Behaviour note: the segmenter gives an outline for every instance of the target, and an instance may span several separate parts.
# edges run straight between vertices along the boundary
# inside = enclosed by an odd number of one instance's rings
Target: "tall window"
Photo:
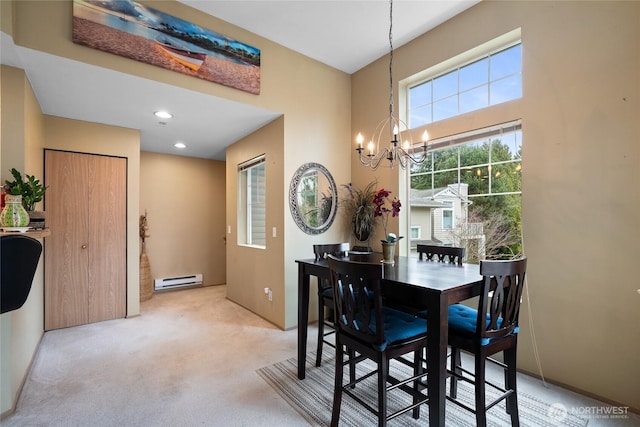
[[[521,76],[522,64],[521,43],[488,54],[473,61],[460,66],[409,87],[408,94],[408,109],[409,127],[413,128],[522,97],[522,80]]]
[[[238,166],[238,177],[239,181],[238,186],[239,195],[238,200],[238,244],[260,247],[266,247],[266,168],[265,157],[263,155],[242,164]]]
[[[420,226],[416,221],[432,222],[431,235],[422,235],[421,240],[431,240],[441,244],[466,247],[469,261],[487,258],[499,258],[521,253],[521,171],[522,135],[519,121],[506,124],[432,141],[428,159],[421,165],[412,165],[410,172],[410,207],[412,227]]]

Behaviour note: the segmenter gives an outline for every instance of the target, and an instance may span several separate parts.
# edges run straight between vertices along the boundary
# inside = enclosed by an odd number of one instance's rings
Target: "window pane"
[[[251,177],[251,222],[250,226],[251,232],[251,239],[249,244],[266,246],[266,207],[265,164],[263,163],[249,170]]]
[[[458,74],[457,70],[444,75],[437,78],[433,80],[433,95],[434,100],[437,100],[454,95],[458,92]]]
[[[431,80],[418,86],[409,89],[410,107],[412,109],[430,103],[431,103]]]
[[[487,164],[489,161],[489,145],[488,140],[478,140],[465,144],[460,147],[461,153],[461,167]]]
[[[490,104],[494,105],[511,100],[521,98],[522,96],[521,79],[521,75],[516,75],[490,83]]]
[[[460,94],[460,114],[467,112],[473,111],[489,106],[489,99],[488,86],[486,85]]]
[[[426,124],[431,123],[431,113],[432,105],[431,104],[424,106],[414,110],[411,110],[409,119],[410,127],[413,128],[421,126]]]
[[[488,58],[484,58],[474,63],[468,65],[460,69],[460,91],[465,91],[481,85],[485,85],[488,84]]]
[[[521,69],[521,44],[519,44],[503,51],[495,54],[490,57],[490,80],[493,81],[511,74],[519,73]]]
[[[445,229],[452,229],[453,227],[453,211],[451,210],[445,209],[443,211],[442,224],[442,228]]]
[[[517,192],[521,191],[521,180],[520,163],[513,163],[494,165],[492,169],[492,184],[491,193]]]
[[[471,169],[465,169],[462,175],[462,182],[469,184],[469,194],[489,194],[488,166],[478,166]]]
[[[434,103],[433,106],[433,117],[434,121],[442,120],[443,119],[457,115],[458,113],[457,97],[454,96]]]
[[[412,176],[410,184],[412,189],[432,189],[432,174],[426,174],[424,175]]]
[[[444,149],[433,152],[434,160],[434,169],[437,171],[441,171],[447,169],[457,168],[458,162],[458,147],[452,147]]]
[[[509,154],[509,159],[521,159],[521,154],[522,142],[521,140],[522,136],[520,131],[516,131],[514,132],[507,132],[502,135],[496,139],[504,148]]]

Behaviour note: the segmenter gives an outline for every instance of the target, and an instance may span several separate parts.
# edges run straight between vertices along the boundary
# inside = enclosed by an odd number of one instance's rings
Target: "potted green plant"
[[[13,181],[5,180],[5,187],[9,195],[22,196],[22,205],[28,213],[31,221],[28,225],[38,228],[43,228],[45,219],[44,211],[34,211],[36,203],[42,201],[46,190],[48,187],[43,185],[35,176],[26,174],[23,179],[22,173],[13,167],[10,171],[14,179]]]
[[[361,242],[368,241],[370,236],[373,232],[376,220],[375,215],[375,210],[374,197],[376,194],[377,181],[371,181],[368,185],[361,189],[353,187],[352,183],[341,185],[346,191],[346,195],[340,200],[345,214],[350,220],[352,231],[356,239]]]

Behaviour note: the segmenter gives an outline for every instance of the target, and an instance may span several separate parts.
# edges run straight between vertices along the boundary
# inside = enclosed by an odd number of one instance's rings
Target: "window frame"
[[[266,193],[267,185],[266,156],[263,154],[238,165],[238,199],[237,212],[238,222],[237,245],[262,249],[266,249],[267,244],[266,235]],[[263,220],[259,223],[254,222],[257,207],[262,213]],[[262,239],[257,239],[255,234],[260,233],[259,228],[262,228]],[[258,168],[262,169],[261,173],[262,177],[258,175],[252,176],[252,172],[259,172]],[[254,188],[257,184],[258,188]]]

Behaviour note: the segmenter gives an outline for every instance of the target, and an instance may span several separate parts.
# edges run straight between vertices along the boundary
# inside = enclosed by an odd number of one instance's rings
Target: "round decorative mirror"
[[[290,184],[289,202],[292,215],[299,228],[308,234],[320,234],[326,231],[331,225],[336,217],[338,200],[336,184],[331,174],[323,165],[316,163],[306,163],[299,167],[294,175]]]

